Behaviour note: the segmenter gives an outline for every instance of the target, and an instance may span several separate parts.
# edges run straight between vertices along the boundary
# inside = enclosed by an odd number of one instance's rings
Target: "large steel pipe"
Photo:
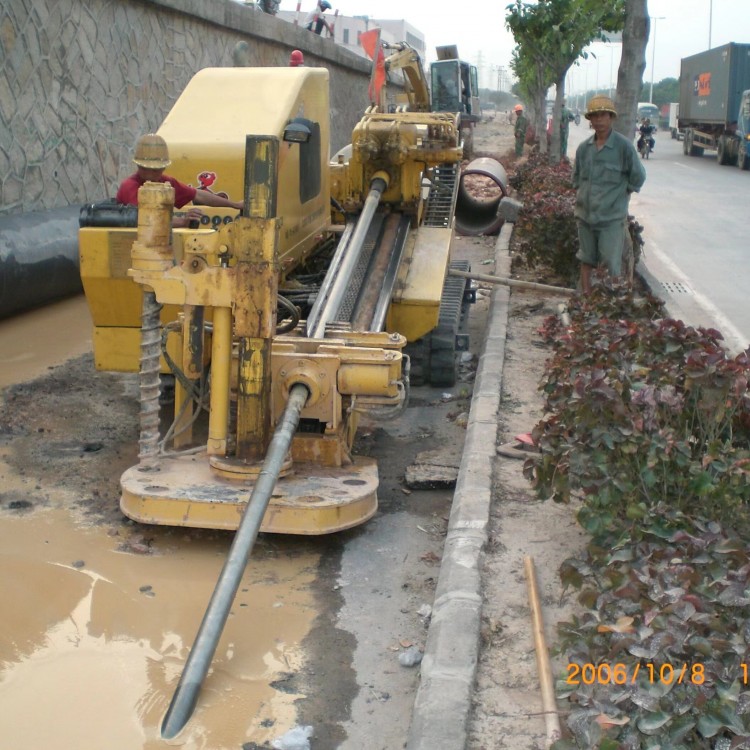
[[[507,175],[502,165],[492,158],[484,157],[471,161],[461,174],[455,211],[455,229],[463,235],[490,235],[498,232],[503,222],[498,212],[500,202],[507,194]],[[484,195],[477,195],[479,187]]]
[[[0,319],[82,291],[79,269],[78,244],[78,222],[79,206],[32,212],[0,218]]]

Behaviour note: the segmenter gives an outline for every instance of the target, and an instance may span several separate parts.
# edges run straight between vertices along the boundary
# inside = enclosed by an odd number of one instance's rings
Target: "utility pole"
[[[657,24],[658,20],[664,20],[666,17],[651,17],[651,20],[654,22],[653,27],[654,32],[653,37],[652,57],[651,70],[650,92],[649,97],[649,102],[653,103],[654,70],[655,58],[656,40],[656,36]]]
[[[476,64],[479,80],[480,78],[479,85],[481,89],[481,80],[483,77],[484,67],[483,58],[483,54],[481,50],[478,50],[476,57]]]

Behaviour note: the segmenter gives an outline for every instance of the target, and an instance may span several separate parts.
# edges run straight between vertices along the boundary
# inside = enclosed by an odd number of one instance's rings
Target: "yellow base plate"
[[[205,453],[160,459],[153,467],[134,466],[121,476],[122,493],[120,507],[126,516],[142,523],[232,530],[237,528],[253,487],[253,480],[231,481],[216,474],[210,467]],[[378,471],[375,460],[367,457],[356,457],[351,465],[335,468],[303,463],[294,464],[294,472],[278,481],[261,525],[262,532],[307,535],[322,535],[351,528],[369,520],[377,510]]]

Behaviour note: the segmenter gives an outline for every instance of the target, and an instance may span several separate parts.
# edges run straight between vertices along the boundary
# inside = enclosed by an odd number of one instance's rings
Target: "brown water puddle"
[[[37,377],[49,367],[92,350],[92,322],[84,296],[80,295],[33,311],[0,321],[0,388]]]
[[[147,555],[118,552],[122,537],[108,535],[106,526],[90,526],[71,511],[78,499],[73,493],[36,485],[36,481],[16,473],[3,460],[11,449],[8,444],[0,450],[0,492],[20,501],[43,494],[50,508],[22,514],[0,509],[0,592],[3,618],[0,630],[0,735],[2,748],[61,748],[65,750],[153,750],[170,747],[198,750],[238,750],[244,742],[263,743],[279,736],[296,724],[295,695],[269,686],[296,672],[303,662],[300,644],[309,631],[316,614],[310,586],[318,566],[318,555],[302,552],[291,560],[283,555],[251,558],[192,720],[175,740],[163,741],[159,730],[229,547],[231,536],[220,534],[210,539],[156,529]],[[0,322],[0,387],[34,378],[50,367],[91,350],[91,320],[83,295]]]
[[[186,539],[155,542],[153,555],[135,555],[116,552],[117,541],[102,528],[77,525],[65,510],[39,510],[22,517],[0,516],[0,589],[3,593],[3,626],[0,632],[0,733],[4,747],[31,748],[54,747],[81,750],[153,750],[163,747],[180,747],[192,750],[235,750],[250,739],[258,744],[279,736],[295,724],[294,694],[276,691],[270,683],[298,670],[303,660],[299,644],[316,616],[309,586],[318,562],[314,555],[250,562],[194,714],[186,729],[174,741],[161,740],[160,727],[225,557],[228,537],[212,542]]]

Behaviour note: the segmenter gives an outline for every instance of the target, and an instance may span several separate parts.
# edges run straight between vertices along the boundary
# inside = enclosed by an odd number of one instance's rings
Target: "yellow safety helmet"
[[[589,100],[585,114],[586,119],[590,119],[592,114],[602,112],[608,112],[617,118],[617,113],[614,102],[609,97],[602,95],[596,95]]]
[[[162,169],[167,167],[171,163],[169,156],[167,145],[163,138],[156,134],[151,133],[141,136],[138,140],[136,144],[133,162],[139,166],[151,169]]]

